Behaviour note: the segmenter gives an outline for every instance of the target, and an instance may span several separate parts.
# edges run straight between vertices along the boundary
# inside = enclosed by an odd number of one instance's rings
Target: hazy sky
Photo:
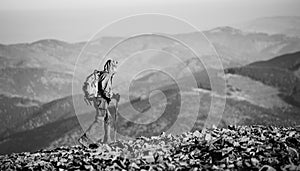
[[[261,17],[278,16],[299,16],[300,4],[300,0],[101,0],[8,0],[0,0],[0,43],[7,44],[25,42],[32,42],[37,40],[50,38],[73,42],[87,40],[99,30],[103,26],[123,17],[143,13],[159,13],[171,15],[184,19],[196,26],[201,30],[204,30],[219,26],[229,25],[242,22]],[[130,30],[140,26],[136,25],[130,27]],[[117,33],[111,33],[111,37],[119,34]],[[172,32],[172,26],[170,26],[169,30]]]

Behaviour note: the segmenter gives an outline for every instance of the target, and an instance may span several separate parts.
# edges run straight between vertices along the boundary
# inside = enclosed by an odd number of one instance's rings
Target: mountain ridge
[[[251,20],[250,21],[237,24],[235,24],[235,27],[241,28],[241,29],[254,32],[264,32],[270,34],[284,34],[291,37],[300,37],[300,16],[271,16],[273,17],[268,17],[258,18]]]

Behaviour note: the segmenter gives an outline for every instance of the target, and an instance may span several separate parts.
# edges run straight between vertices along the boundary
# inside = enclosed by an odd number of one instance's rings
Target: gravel
[[[252,126],[228,126],[228,128],[215,128],[202,131],[189,132],[175,136],[163,133],[159,136],[148,137],[140,137],[134,140],[124,141],[122,140],[115,143],[108,144],[101,144],[97,147],[86,148],[78,145],[69,147],[65,146],[50,150],[42,150],[32,153],[27,152],[10,154],[0,156],[0,170],[259,170],[263,171],[286,170],[300,170],[300,161],[299,157],[300,147],[300,132],[295,128],[291,128],[254,125]]]

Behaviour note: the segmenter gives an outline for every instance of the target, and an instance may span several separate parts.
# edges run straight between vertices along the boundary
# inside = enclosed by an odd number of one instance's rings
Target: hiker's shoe
[[[78,141],[81,146],[82,144],[82,146],[87,148],[88,146],[89,148],[89,144],[88,139],[85,134],[79,138]]]
[[[96,143],[93,143],[89,145],[89,148],[92,149],[96,149],[100,146]]]

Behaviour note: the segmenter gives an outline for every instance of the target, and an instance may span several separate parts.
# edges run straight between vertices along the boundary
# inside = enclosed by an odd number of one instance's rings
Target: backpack
[[[82,88],[84,93],[84,99],[86,103],[91,105],[91,101],[93,101],[96,96],[97,98],[98,94],[98,83],[100,76],[103,72],[95,70],[94,71],[94,72],[87,77],[85,82],[84,83]]]

